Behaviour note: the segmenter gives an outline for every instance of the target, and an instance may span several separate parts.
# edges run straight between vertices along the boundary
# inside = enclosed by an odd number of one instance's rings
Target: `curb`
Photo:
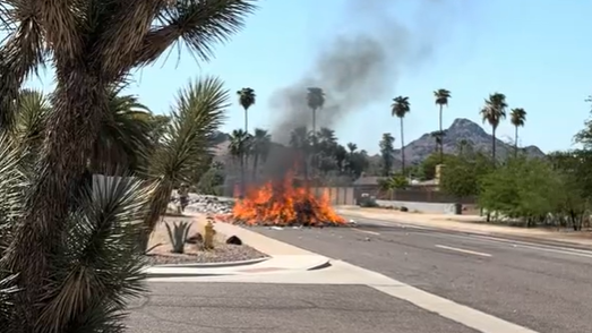
[[[220,276],[227,276],[232,274],[223,274],[201,273],[146,273],[146,274],[145,278],[149,279],[150,278],[168,278],[189,277],[201,277]]]
[[[223,262],[204,263],[186,264],[172,264],[152,265],[146,267],[179,268],[221,268],[242,266],[246,266],[255,264],[263,262],[272,258],[268,256],[266,257],[257,258],[239,261]]]
[[[408,228],[419,230],[431,230],[446,233],[461,234],[483,236],[503,239],[508,240],[528,242],[541,245],[560,247],[564,247],[572,249],[592,251],[592,245],[590,246],[572,242],[559,240],[552,240],[535,237],[510,235],[498,232],[484,232],[454,229],[450,229],[434,226],[416,225],[408,222],[397,220],[389,220],[373,218],[366,218],[353,215],[348,216],[352,217],[389,223],[399,224]],[[348,214],[341,214],[346,216]]]
[[[315,271],[320,270],[331,267],[332,265],[331,261],[328,257],[325,262],[322,263],[306,269],[306,271]]]

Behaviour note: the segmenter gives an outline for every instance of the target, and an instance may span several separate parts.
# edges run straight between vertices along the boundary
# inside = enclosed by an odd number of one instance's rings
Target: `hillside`
[[[485,131],[480,125],[470,120],[462,118],[457,118],[446,131],[446,135],[444,139],[444,152],[450,154],[456,154],[458,151],[458,143],[462,138],[472,143],[473,149],[476,151],[491,152],[492,136]],[[431,154],[437,151],[435,140],[429,132],[410,142],[405,147],[406,162],[410,165],[419,163],[425,159]],[[224,133],[220,133],[216,150],[217,159],[221,161],[227,160],[228,156],[228,135]],[[497,139],[497,144],[496,153],[499,159],[505,159],[509,154],[513,152],[513,146],[508,144],[501,140]],[[271,155],[274,156],[284,156],[290,152],[290,148],[274,142]],[[520,148],[531,157],[541,157],[545,155],[537,146],[528,146]],[[395,153],[396,162],[394,167],[400,167],[400,150],[396,150]],[[380,159],[380,155],[375,155],[370,158],[376,162]]]
[[[443,146],[444,153],[451,154],[456,154],[458,151],[458,142],[463,139],[467,140],[472,143],[473,149],[476,151],[490,152],[493,136],[488,133],[478,124],[470,120],[462,118],[456,118],[446,132],[446,136],[444,137]],[[419,138],[411,142],[405,146],[405,154],[406,160],[412,164],[421,162],[431,154],[437,151],[435,140],[430,133],[426,133]],[[496,144],[496,154],[499,159],[504,159],[514,150],[513,146],[501,140],[497,139]],[[541,157],[545,155],[537,146],[528,146],[526,147],[520,147],[531,157]],[[396,150],[396,156],[400,157],[400,150]]]

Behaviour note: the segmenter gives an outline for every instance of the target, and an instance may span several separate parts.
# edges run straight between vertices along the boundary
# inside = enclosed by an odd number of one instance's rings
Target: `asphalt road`
[[[486,237],[411,228],[395,224],[356,218],[359,228],[294,229],[274,230],[259,227],[256,231],[284,242],[336,259],[340,259],[355,265],[378,272],[426,291],[542,333],[575,333],[592,332],[592,253],[521,242],[494,240]]]
[[[366,332],[383,333],[477,333],[466,327],[365,286],[259,284],[215,283],[153,283],[148,284],[152,292],[143,299],[134,301],[131,305],[131,315],[128,321],[128,333],[236,333],[255,332],[286,333],[324,333],[329,332],[352,333]]]

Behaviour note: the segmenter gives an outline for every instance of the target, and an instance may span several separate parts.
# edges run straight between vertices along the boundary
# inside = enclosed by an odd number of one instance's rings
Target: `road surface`
[[[542,333],[575,333],[592,332],[592,252],[576,250],[462,234],[415,228],[394,223],[356,218],[359,228],[296,229],[273,230],[266,228],[254,229],[263,234],[296,246],[377,272],[437,295]]]
[[[259,284],[178,282],[172,283],[157,282],[148,284],[152,292],[142,299],[134,301],[131,305],[131,315],[128,321],[128,333],[244,333],[248,332],[291,333],[325,333],[329,332],[352,333],[367,332],[380,333],[476,333],[476,331],[400,300],[389,296],[366,286],[326,285]]]

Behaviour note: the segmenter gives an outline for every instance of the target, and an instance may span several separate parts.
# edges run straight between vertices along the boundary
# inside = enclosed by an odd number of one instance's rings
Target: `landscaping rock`
[[[194,213],[213,214],[226,214],[231,213],[234,202],[233,198],[225,198],[208,195],[202,195],[193,193],[189,193],[188,204],[185,209],[186,212]],[[177,195],[176,191],[172,193],[171,202],[176,205],[179,201],[178,193]]]
[[[226,244],[237,245],[242,245],[242,241],[238,237],[233,235],[226,240]]]

